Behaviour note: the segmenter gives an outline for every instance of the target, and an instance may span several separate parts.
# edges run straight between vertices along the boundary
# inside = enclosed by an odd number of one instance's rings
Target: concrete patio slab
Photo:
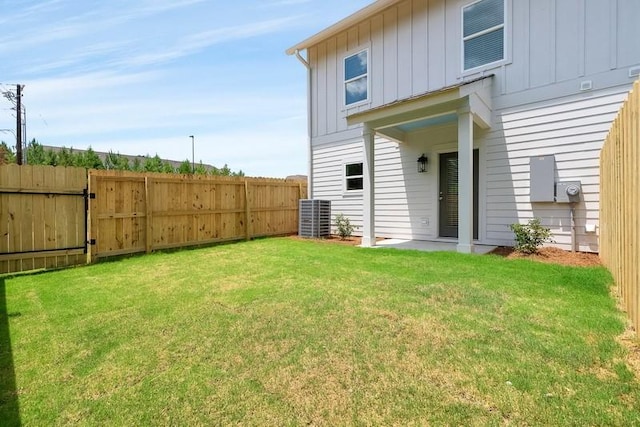
[[[392,248],[404,250],[433,251],[447,251],[456,252],[457,241],[430,241],[414,240],[392,239],[386,239],[376,242],[375,248]],[[475,244],[474,247],[474,253],[479,254],[486,254],[497,248],[496,246]]]

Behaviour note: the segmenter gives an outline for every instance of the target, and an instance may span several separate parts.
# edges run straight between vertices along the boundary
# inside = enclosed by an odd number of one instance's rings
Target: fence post
[[[251,236],[250,219],[249,193],[249,185],[247,180],[245,178],[244,182],[245,190],[245,225],[246,241],[250,240]]]
[[[92,199],[91,195],[97,193],[97,177],[89,170],[88,175],[87,211],[87,243],[86,241],[87,249],[87,263],[92,263],[96,261],[97,257],[97,240],[98,220],[96,216],[97,212],[96,205],[96,199]]]
[[[152,222],[153,224],[152,207],[152,189],[150,188],[153,184],[152,180],[149,176],[145,176],[145,240],[145,249],[146,253],[150,253],[152,251],[153,241],[153,229]]]

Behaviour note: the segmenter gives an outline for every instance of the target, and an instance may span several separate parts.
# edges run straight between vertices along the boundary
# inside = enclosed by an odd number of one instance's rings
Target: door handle
[[[439,195],[439,199],[440,201],[444,200],[444,197],[443,192],[440,192]]]

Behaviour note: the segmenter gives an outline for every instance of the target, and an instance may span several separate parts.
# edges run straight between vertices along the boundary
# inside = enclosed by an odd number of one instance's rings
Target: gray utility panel
[[[546,155],[544,156],[535,156],[530,158],[530,202],[555,202],[555,159],[554,155]]]

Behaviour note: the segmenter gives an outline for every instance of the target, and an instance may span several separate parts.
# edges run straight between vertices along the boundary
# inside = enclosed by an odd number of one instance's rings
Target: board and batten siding
[[[469,0],[404,0],[340,34],[308,49],[312,73],[312,137],[319,137],[347,130],[346,116],[460,83],[462,79],[479,76],[463,74],[461,63],[461,8],[473,1]],[[578,93],[580,81],[592,80],[594,90],[633,82],[628,74],[629,67],[640,65],[640,51],[637,47],[636,27],[640,9],[640,0],[507,0],[507,61],[484,71],[494,74],[494,97],[504,97],[503,106],[511,106],[521,102],[532,89],[541,89],[534,95],[538,101]],[[365,48],[370,50],[370,102],[351,108],[344,107],[343,62],[345,57]]]

